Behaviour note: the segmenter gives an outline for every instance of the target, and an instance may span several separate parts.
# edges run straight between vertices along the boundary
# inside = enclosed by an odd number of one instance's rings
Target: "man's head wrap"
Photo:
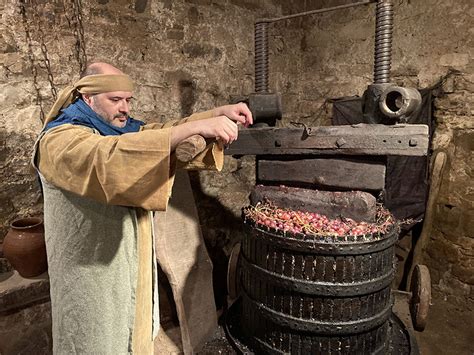
[[[45,125],[54,120],[61,110],[65,108],[75,101],[79,94],[96,94],[114,91],[133,91],[134,87],[133,83],[128,75],[123,75],[98,74],[96,75],[90,75],[84,77],[71,86],[68,86],[61,91],[56,101],[45,119],[44,125]]]

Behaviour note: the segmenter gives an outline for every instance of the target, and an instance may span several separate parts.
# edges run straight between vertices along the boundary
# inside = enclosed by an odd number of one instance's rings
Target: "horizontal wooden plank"
[[[366,192],[359,191],[339,192],[323,191],[283,186],[274,186],[256,185],[251,193],[250,198],[251,204],[254,205],[260,202],[270,202],[276,206],[289,209],[320,213],[325,215],[330,218],[336,218],[341,216],[359,221],[375,222],[376,213],[376,200],[374,196]]]
[[[329,155],[333,154],[352,155],[385,155],[422,156],[427,155],[429,144],[429,134],[427,125],[399,125],[360,124],[356,125],[328,126],[306,128],[256,128],[242,129],[237,140],[225,150],[225,154],[232,155],[301,154]]]
[[[364,160],[346,159],[313,158],[287,161],[271,160],[258,160],[257,176],[259,181],[264,182],[282,182],[280,183],[296,182],[312,184],[316,187],[328,187],[363,190],[383,190],[385,183],[385,164],[381,162]]]

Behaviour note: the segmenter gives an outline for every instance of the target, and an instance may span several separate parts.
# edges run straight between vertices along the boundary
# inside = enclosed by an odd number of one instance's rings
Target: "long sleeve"
[[[205,149],[200,153],[191,161],[187,163],[177,163],[177,168],[185,170],[212,170],[221,171],[224,164],[224,153],[222,144],[214,140],[208,140],[208,143]],[[204,112],[195,113],[188,117],[178,120],[172,120],[165,123],[154,123],[143,126],[142,130],[158,129],[167,128],[179,125],[188,122],[210,118],[215,116],[214,110],[202,111]]]
[[[89,197],[103,203],[126,206],[139,207],[149,210],[165,210],[171,190],[173,171],[171,171],[170,144],[170,128],[145,130],[135,133],[129,133],[118,136],[103,136],[93,133],[91,129],[80,126],[65,124],[46,133],[39,142],[36,159],[38,169],[47,181],[58,187],[81,196]]]
[[[179,125],[188,122],[196,121],[204,119],[211,118],[215,116],[214,110],[209,110],[207,111],[206,111],[195,113],[188,117],[186,117],[182,119],[176,120],[171,120],[164,123],[154,123],[148,124],[142,127],[142,130],[167,128]]]

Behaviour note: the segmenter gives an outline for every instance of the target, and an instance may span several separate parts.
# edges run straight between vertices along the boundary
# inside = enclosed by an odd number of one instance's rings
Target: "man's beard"
[[[105,122],[111,125],[113,125],[114,119],[117,118],[123,117],[127,119],[128,119],[128,115],[118,114],[113,115],[109,120],[109,118],[107,114],[103,111],[101,106],[98,100],[94,100],[94,105],[93,109],[96,114]]]

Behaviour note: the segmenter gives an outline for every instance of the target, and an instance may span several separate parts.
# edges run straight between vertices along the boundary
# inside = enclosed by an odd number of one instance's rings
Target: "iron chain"
[[[54,101],[56,100],[57,96],[57,92],[54,83],[54,79],[52,73],[51,66],[46,45],[45,42],[45,35],[40,22],[39,18],[41,18],[42,17],[37,15],[32,17],[36,20],[36,24],[37,32],[39,36],[40,44],[40,48],[43,55],[44,62],[47,72],[48,79],[50,86],[52,96]]]
[[[79,64],[81,73],[84,70],[87,64],[87,56],[85,48],[85,42],[83,25],[82,20],[82,5],[81,0],[73,0],[72,3],[73,7],[74,19],[75,19],[74,24],[74,35],[76,39],[76,46],[75,44],[76,52],[76,58]]]
[[[44,42],[43,38],[44,34],[42,30],[40,30],[41,42],[41,48],[45,63],[48,74],[48,80],[50,84],[51,91],[53,99],[56,100],[57,96],[57,91],[54,84],[54,79],[52,74],[50,62],[47,51],[47,48]]]
[[[25,31],[26,41],[28,49],[28,58],[30,62],[33,79],[33,85],[36,92],[36,104],[40,109],[40,118],[41,122],[44,122],[45,115],[44,111],[43,102],[40,90],[38,83],[38,74],[37,67],[35,63],[32,46],[32,41],[30,31],[31,31],[27,16],[26,7],[26,0],[20,0],[19,3],[22,20]]]

